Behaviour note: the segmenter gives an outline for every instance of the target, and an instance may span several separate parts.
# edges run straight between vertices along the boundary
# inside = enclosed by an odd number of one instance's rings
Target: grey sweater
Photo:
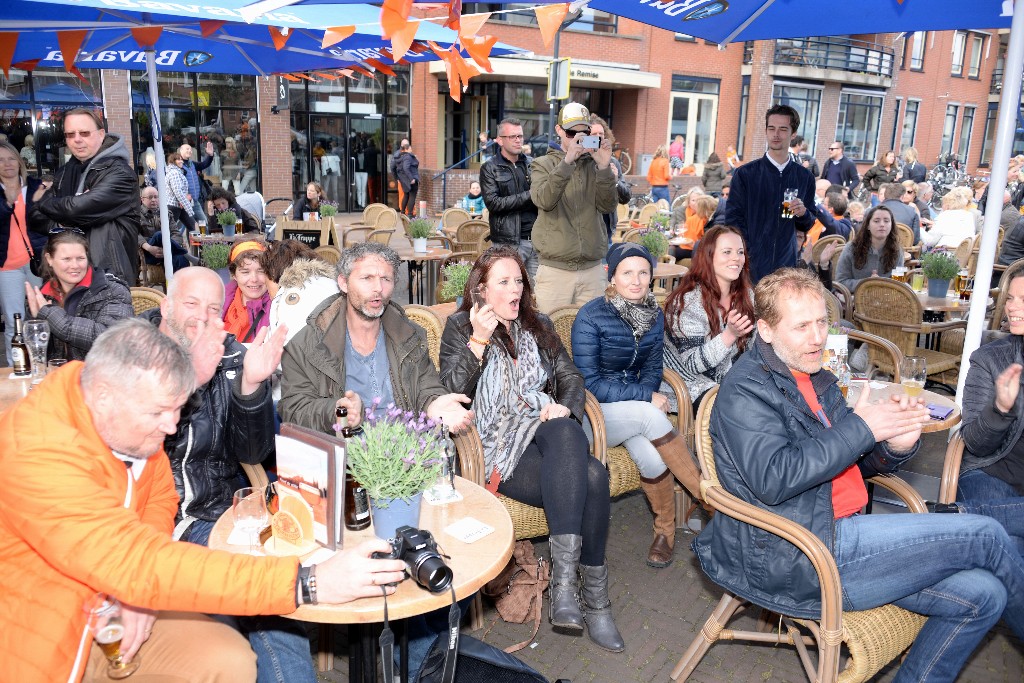
[[[965,450],[960,473],[986,467],[997,462],[1010,453],[1024,431],[1024,391],[1020,392],[1012,410],[1007,416],[995,409],[995,380],[1011,363],[1022,363],[1022,336],[1011,335],[1003,339],[983,345],[971,355],[970,368],[965,385],[962,412],[962,436],[965,443]]]
[[[834,280],[848,288],[852,292],[862,280],[871,276],[873,271],[878,271],[878,276],[888,278],[891,274],[891,270],[883,270],[880,261],[881,253],[871,248],[868,253],[864,268],[856,268],[854,264],[854,243],[850,242],[844,247],[837,265]],[[897,266],[904,266],[904,254],[901,248],[897,261]]]

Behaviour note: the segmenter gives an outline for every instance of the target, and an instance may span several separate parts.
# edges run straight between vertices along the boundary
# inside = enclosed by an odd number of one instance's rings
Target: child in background
[[[480,184],[476,181],[472,181],[469,192],[462,200],[462,208],[473,214],[481,214],[485,207]]]

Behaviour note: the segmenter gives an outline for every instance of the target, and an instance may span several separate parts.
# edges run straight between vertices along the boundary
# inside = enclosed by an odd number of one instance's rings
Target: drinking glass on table
[[[141,659],[138,654],[129,662],[125,662],[119,650],[125,629],[122,620],[122,612],[120,604],[115,598],[103,593],[97,593],[86,600],[83,610],[87,613],[88,627],[95,641],[100,647],[108,661],[107,675],[111,679],[117,680],[129,677],[139,668]]]
[[[924,288],[924,276],[922,272],[915,272],[911,277],[910,283],[912,288],[915,292],[921,292]]]
[[[49,324],[44,320],[30,320],[24,323],[23,330],[24,339],[30,350],[32,369],[32,384],[38,384],[43,380],[46,374],[47,362],[47,348],[50,336]]]
[[[264,488],[245,487],[235,491],[233,497],[232,508],[235,526],[247,534],[249,539],[249,554],[260,554],[259,536],[260,532],[266,527],[269,521],[269,515]]]
[[[924,357],[916,356],[905,356],[901,364],[900,371],[901,383],[907,395],[913,398],[919,397],[923,391],[927,378],[926,362]]]
[[[905,283],[907,282],[907,275],[908,269],[904,266],[898,266],[893,268],[891,275],[892,279],[898,282]]]

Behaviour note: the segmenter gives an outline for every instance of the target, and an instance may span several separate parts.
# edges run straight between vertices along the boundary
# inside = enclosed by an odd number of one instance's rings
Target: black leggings
[[[409,190],[405,190],[403,196],[400,208],[401,213],[413,218],[417,211],[417,197],[419,186],[418,182],[411,185]]]
[[[605,552],[609,526],[610,502],[608,472],[602,464],[588,453],[588,442],[582,427],[572,418],[557,418],[542,423],[521,457],[511,477],[499,485],[498,492],[521,502],[545,509],[551,535],[569,534],[582,535],[581,563],[588,566],[602,566],[605,562]]]

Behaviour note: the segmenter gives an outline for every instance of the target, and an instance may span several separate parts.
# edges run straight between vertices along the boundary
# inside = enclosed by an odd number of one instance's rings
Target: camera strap
[[[452,683],[454,678],[460,629],[461,615],[453,585],[450,589],[452,600],[448,618],[447,645],[443,673],[441,679],[442,683]],[[384,598],[384,624],[379,639],[383,677],[383,681],[394,681],[394,635],[389,626],[386,592]]]

